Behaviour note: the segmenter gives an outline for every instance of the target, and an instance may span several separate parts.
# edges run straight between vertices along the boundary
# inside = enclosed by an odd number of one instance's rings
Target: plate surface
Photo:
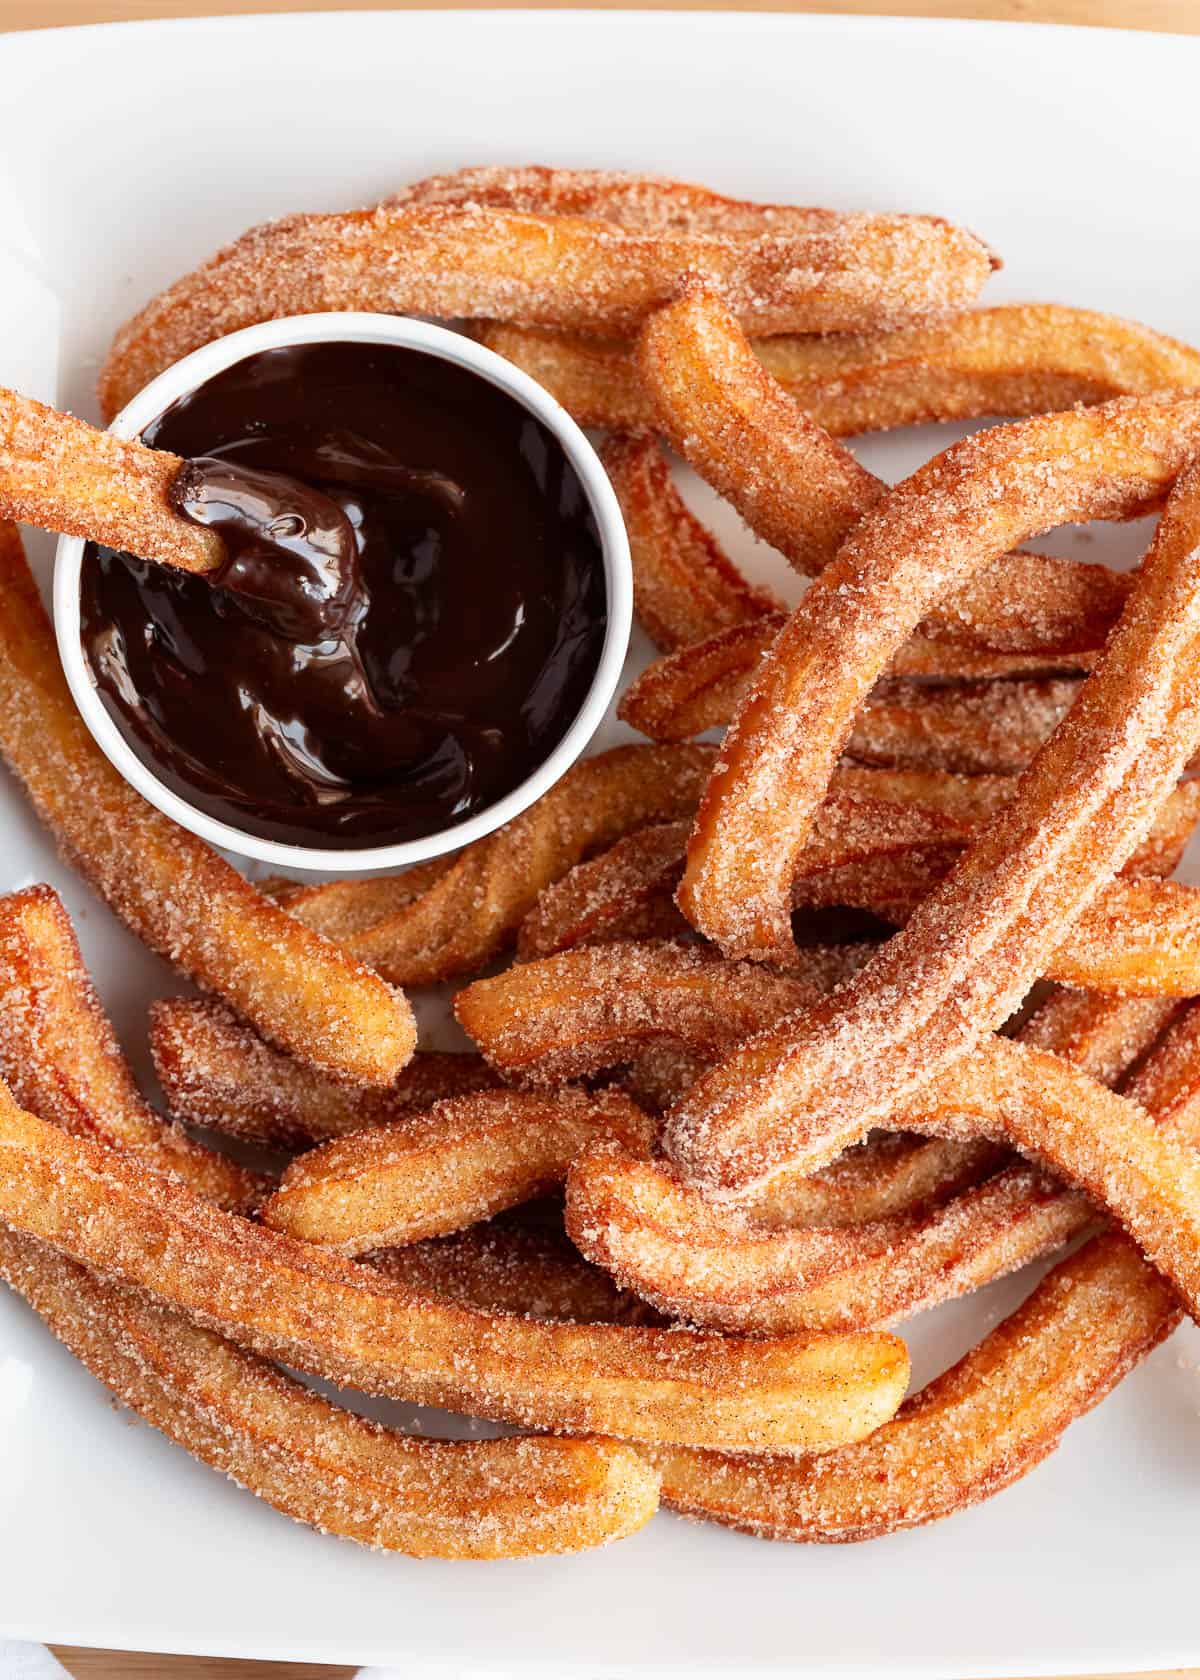
[[[115,326],[153,292],[253,222],[286,212],[369,202],[418,175],[468,162],[551,162],[660,170],[759,198],[940,212],[980,230],[1008,260],[987,297],[1054,299],[1126,313],[1200,341],[1200,278],[1194,209],[1200,190],[1194,111],[1200,40],[1036,27],[806,17],[491,13],[250,18],[60,31],[0,39],[6,117],[0,147],[0,380],[94,415],[94,369]],[[1177,1666],[1200,1658],[1194,1603],[1200,1464],[1200,1340],[1184,1330],[1069,1437],[1049,1464],[999,1498],[946,1524],[858,1548],[774,1546],[662,1516],[631,1542],[586,1558],[470,1567],[379,1557],[291,1525],[120,1412],[19,1302],[0,1298],[0,1633],[88,1645],[333,1661],[395,1661],[410,1675],[616,1677],[696,1673],[999,1675]],[[137,1060],[144,1056],[145,1002],[176,984],[56,860],[14,787],[0,772],[0,890],[47,878],[63,889],[104,995]],[[1028,1276],[931,1315],[913,1333],[919,1379],[944,1365],[1026,1292]],[[956,434],[918,432],[863,446],[869,464],[895,478]],[[1079,535],[1091,554],[1132,557],[1143,531]],[[739,554],[766,575],[780,572],[724,512],[717,522]]]

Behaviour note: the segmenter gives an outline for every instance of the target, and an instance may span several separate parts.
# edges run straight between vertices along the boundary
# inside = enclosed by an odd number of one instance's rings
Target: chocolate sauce
[[[171,787],[205,812],[268,839],[352,848],[423,837],[493,805],[541,764],[573,723],[596,673],[607,621],[600,542],[583,487],[558,441],[515,400],[465,369],[400,347],[344,343],[269,350],[239,363],[169,409],[143,437],[190,459],[175,488],[180,510],[221,532],[229,558],[212,582],[89,544],[81,580],[82,642],[103,702],[134,751]]]

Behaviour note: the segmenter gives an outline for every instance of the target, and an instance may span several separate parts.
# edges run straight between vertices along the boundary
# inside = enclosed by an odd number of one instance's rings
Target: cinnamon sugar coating
[[[578,762],[535,804],[503,828],[463,849],[455,857],[396,876],[337,881],[313,886],[277,881],[264,884],[291,916],[341,945],[396,984],[425,985],[478,970],[510,941],[542,890],[588,853],[647,823],[691,814],[713,760],[713,748],[696,745],[664,747],[623,746]]]
[[[1095,1239],[1048,1274],[1026,1302],[958,1363],[907,1401],[895,1420],[859,1446],[818,1459],[734,1459],[727,1455],[655,1450],[666,1503],[687,1514],[775,1539],[818,1542],[867,1540],[939,1519],[987,1498],[1024,1476],[1054,1450],[1067,1427],[1103,1399],[1178,1324],[1180,1312],[1172,1291],[1123,1236],[1108,1234]]]
[[[127,1150],[150,1168],[179,1177],[198,1194],[227,1209],[249,1212],[263,1200],[271,1185],[268,1179],[193,1141],[181,1128],[161,1118],[143,1098],[85,968],[73,928],[57,893],[47,886],[37,886],[0,898],[0,1075],[21,1105],[63,1128]]]
[[[758,332],[867,330],[963,307],[974,299],[993,269],[991,254],[975,236],[929,217],[840,215],[819,228],[743,235],[636,230],[596,220],[441,205],[386,206],[337,214],[297,215],[252,229],[150,303],[118,332],[98,383],[101,410],[109,417],[166,366],[211,340],[263,320],[316,311],[352,309],[454,317],[479,316],[598,332],[633,331],[649,312],[674,296],[685,273],[702,273],[718,285],[750,329]]]
[[[388,1087],[351,1086],[329,1078],[303,1063],[274,1049],[224,1007],[206,1000],[171,998],[152,1004],[148,1029],[155,1070],[171,1112],[177,1119],[271,1148],[297,1150],[373,1126],[405,1119],[444,1099],[494,1087],[498,1080],[479,1056],[419,1050]]]
[[[1020,794],[976,839],[947,879],[921,903],[906,926],[838,996],[740,1050],[694,1086],[667,1121],[667,1149],[690,1180],[732,1189],[762,1178],[817,1136],[831,1137],[878,1123],[1009,1014],[1065,934],[1133,851],[1197,745],[1200,727],[1188,684],[1200,626],[1197,535],[1200,524],[1200,474],[1190,470],[1180,477],[1121,622],[1073,708],[1022,779]],[[957,545],[969,557],[1047,503],[1123,506],[1166,478],[1200,413],[1190,399],[1146,400],[1018,424],[971,439],[916,475],[890,499],[887,525],[852,538],[836,569],[861,572],[855,552],[880,558],[880,589],[866,587],[849,612],[901,584],[920,539],[942,535],[941,553],[952,554],[946,510],[970,506],[971,518]],[[797,794],[803,807],[825,749],[808,738],[805,765],[783,769],[779,753],[791,745],[791,720],[768,741],[768,716],[780,697],[766,682],[741,718],[750,727],[726,753],[701,808],[680,898],[689,916],[736,948],[775,953],[792,943],[770,882],[807,814],[794,826]],[[730,849],[763,815],[755,791],[770,762],[779,774],[771,792],[770,856],[756,853],[748,903],[734,884],[748,875]],[[816,708],[830,739],[851,679]],[[1043,464],[1050,437],[1073,448],[1050,475]],[[778,670],[796,676],[809,662],[783,656]],[[993,475],[1001,462],[1010,468],[1002,491]],[[1095,454],[1108,465],[1097,477]]]
[[[0,388],[0,518],[23,521],[47,530],[85,538],[193,573],[214,570],[226,557],[220,536],[177,513],[168,494],[184,462],[177,456],[117,438],[15,392]]]
[[[730,1330],[767,1332],[800,1325],[858,1327],[896,1322],[1017,1269],[1097,1222],[1097,1214],[1084,1197],[1059,1185],[1047,1174],[993,1152],[975,1177],[933,1203],[846,1229],[769,1225],[753,1212],[715,1206],[679,1184],[662,1164],[616,1140],[597,1140],[573,1164],[568,1181],[568,1226],[582,1252],[659,1308],[681,1318]],[[1022,1031],[1024,1040],[1054,1050],[1088,1073],[1114,1081],[1146,1050],[1167,1018],[1165,1008],[1059,992]],[[1061,1007],[1064,999],[1078,1000],[1078,1007]]]
[[[149,1295],[254,1351],[352,1387],[545,1429],[752,1449],[826,1449],[868,1433],[896,1409],[908,1380],[904,1345],[882,1333],[845,1336],[806,1335],[748,1342],[684,1332],[557,1324],[482,1313],[375,1280],[367,1269],[210,1207],[174,1181],[147,1174],[136,1162],[88,1139],[72,1138],[19,1109],[0,1089],[0,1215],[7,1224]]]
[[[648,1136],[646,1120],[629,1098],[615,1090],[592,1095],[568,1088],[554,1093],[494,1090],[442,1101],[425,1112],[336,1139],[295,1158],[261,1212],[266,1226],[337,1253],[355,1255],[457,1231],[560,1186],[574,1157],[596,1136],[619,1135],[631,1144]]]
[[[821,573],[859,522],[888,495],[888,488],[803,412],[762,366],[719,293],[697,282],[648,321],[639,340],[639,366],[667,437],[696,470],[737,508],[752,529],[806,573]],[[1073,654],[1100,646],[1126,595],[1129,580],[1106,567],[1002,550],[983,556],[969,572],[945,574],[942,587],[924,594],[924,618],[908,627],[956,645],[1010,653]]]
[[[1138,323],[1107,314],[1055,304],[1012,304],[967,310],[951,317],[877,334],[780,336],[753,340],[754,354],[810,418],[835,437],[932,422],[988,416],[1017,417],[1130,395],[1200,387],[1200,351]],[[537,379],[582,424],[626,430],[655,427],[655,408],[639,377],[634,343],[482,321],[474,330],[481,341]]]
[[[34,1239],[0,1228],[0,1276],[32,1305],[52,1331],[121,1402],[198,1458],[295,1520],[364,1545],[418,1557],[495,1558],[577,1551],[621,1538],[643,1526],[657,1507],[658,1479],[642,1454],[612,1442],[531,1438],[456,1443],[408,1438],[334,1405],[260,1358],[137,1291],[105,1280]]]

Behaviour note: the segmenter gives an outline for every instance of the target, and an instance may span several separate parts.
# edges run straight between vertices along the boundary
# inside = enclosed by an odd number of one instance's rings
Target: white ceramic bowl
[[[128,745],[106,709],[91,678],[80,637],[80,569],[85,544],[79,538],[61,537],[57,548],[53,594],[54,616],[60,655],[71,691],[90,731],[110,761],[145,798],[179,824],[222,849],[276,865],[332,873],[403,867],[466,845],[509,821],[544,794],[579,756],[601,722],[614,695],[629,640],[632,612],[632,577],[628,543],[619,505],[593,447],[564,409],[530,377],[478,343],[443,328],[414,319],[367,313],[333,312],[278,319],[240,331],[200,348],[162,373],[122,410],[109,429],[122,438],[135,438],[170,405],[245,357],[266,349],[328,341],[372,342],[423,351],[469,370],[511,395],[555,435],[580,479],[594,514],[602,548],[608,615],[600,661],[586,700],[560,742],[537,770],[502,799],[467,820],[415,840],[358,849],[340,849],[275,842],[212,818],[165,785]]]

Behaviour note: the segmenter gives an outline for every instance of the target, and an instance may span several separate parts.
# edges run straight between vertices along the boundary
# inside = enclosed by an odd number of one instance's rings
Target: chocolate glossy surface
[[[467,819],[513,790],[547,758],[578,714],[597,670],[606,626],[606,596],[599,538],[582,484],[555,437],[514,399],[468,371],[419,351],[343,342],[270,350],[245,359],[169,409],[143,437],[190,460],[175,486],[179,509],[221,531],[230,558],[214,583],[90,545],[82,565],[81,602],[83,646],[104,704],[134,751],[174,790],[212,816],[272,840],[351,848],[415,839]]]

